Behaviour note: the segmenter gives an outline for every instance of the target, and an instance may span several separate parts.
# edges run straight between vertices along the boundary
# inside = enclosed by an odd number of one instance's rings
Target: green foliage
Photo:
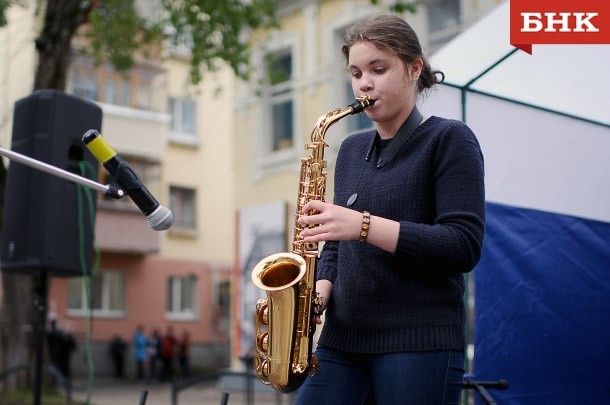
[[[163,29],[170,27],[173,32],[170,39],[176,46],[186,46],[191,52],[192,58],[190,80],[194,85],[201,81],[204,67],[209,71],[217,70],[219,61],[227,63],[238,76],[245,79],[248,75],[249,48],[249,33],[258,28],[279,26],[275,16],[276,0],[160,0],[165,10],[164,18],[157,21],[145,21],[136,14],[134,7],[134,0],[104,0],[99,2],[89,17],[90,24],[86,34],[91,44],[80,50],[93,56],[97,62],[108,61],[119,71],[127,71],[132,67],[134,52],[141,52],[145,56],[151,44],[159,44],[163,38]],[[389,10],[399,13],[416,11],[416,2],[409,0],[396,0]],[[21,0],[0,0],[0,27],[6,24],[6,9],[15,4],[20,4]],[[377,4],[379,0],[370,0],[372,4]]]
[[[191,49],[192,58],[191,83],[198,83],[201,79],[201,65],[211,71],[218,69],[217,62],[221,60],[226,62],[238,76],[243,78],[247,77],[248,53],[249,39],[247,34],[252,30],[261,27],[267,27],[277,25],[274,15],[275,5],[275,0],[253,0],[249,1],[237,0],[200,0],[182,1],[162,0],[162,4],[169,13],[168,25],[174,29],[175,33],[172,38],[173,44],[177,46],[186,46]]]
[[[86,35],[91,41],[91,47],[80,50],[92,55],[96,61],[108,60],[118,71],[127,71],[133,66],[133,54],[139,49],[143,49],[144,45],[160,39],[161,30],[159,26],[145,21],[136,14],[133,0],[104,0],[95,8],[90,17],[90,23]]]
[[[0,27],[4,27],[7,23],[6,16],[6,11],[11,3],[7,0],[0,0]]]
[[[397,0],[395,4],[391,6],[390,5],[390,10],[394,12],[399,13],[408,12],[413,14],[416,13],[417,9],[417,2],[415,1],[409,1]],[[375,0],[370,0],[373,1],[377,1]]]
[[[281,57],[278,57],[278,55],[271,53],[267,53],[265,56],[265,64],[267,72],[267,80],[268,84],[273,85],[279,84],[290,79],[289,72],[292,71],[292,68],[282,63]]]
[[[0,28],[6,25],[7,24],[6,13],[7,9],[12,5],[13,1],[9,0],[0,0]]]
[[[389,6],[389,10],[396,13],[401,13],[406,12],[415,13],[417,10],[417,1],[396,0],[396,1],[393,5]],[[371,4],[378,6],[379,0],[370,0]]]

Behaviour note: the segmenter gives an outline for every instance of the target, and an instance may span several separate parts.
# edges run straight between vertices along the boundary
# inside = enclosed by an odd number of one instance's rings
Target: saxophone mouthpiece
[[[351,114],[357,114],[362,112],[366,109],[372,106],[376,101],[377,100],[373,99],[369,96],[364,96],[360,97],[357,97],[355,101],[348,106],[349,108],[350,106],[352,110]]]

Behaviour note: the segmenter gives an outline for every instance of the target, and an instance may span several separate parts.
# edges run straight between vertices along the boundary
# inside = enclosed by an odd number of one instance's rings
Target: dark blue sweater
[[[375,136],[375,131],[352,135],[343,142],[338,155],[335,172],[335,204],[345,206],[350,195],[357,191],[359,196],[352,209],[401,222],[397,250],[392,254],[371,245],[353,241],[327,242],[318,261],[318,279],[329,279],[334,285],[319,343],[346,351],[364,353],[379,353],[443,349],[465,349],[464,273],[472,270],[480,258],[484,236],[485,206],[483,157],[477,139],[470,129],[461,122],[432,116],[419,126],[391,161],[381,169],[374,168],[380,153],[391,140],[378,142],[369,162],[364,160]]]

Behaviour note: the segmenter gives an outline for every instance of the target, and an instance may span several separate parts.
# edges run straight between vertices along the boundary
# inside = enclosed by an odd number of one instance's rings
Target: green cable
[[[91,347],[91,335],[92,325],[91,321],[93,309],[89,306],[90,300],[91,276],[96,274],[99,267],[100,259],[100,253],[99,248],[95,243],[95,202],[93,198],[91,190],[82,186],[77,183],[77,189],[79,237],[79,247],[81,268],[83,273],[83,279],[85,298],[85,305],[88,306],[88,316],[85,317],[85,350],[88,368],[88,378],[86,403],[90,404],[93,391],[94,375],[94,365]],[[87,274],[87,260],[84,256],[85,250],[83,215],[83,204],[81,190],[88,199],[89,213],[91,222],[93,242],[95,253],[95,259],[92,266],[91,274]],[[95,175],[96,172],[88,161],[80,161],[79,165],[82,176],[86,177],[87,168]]]

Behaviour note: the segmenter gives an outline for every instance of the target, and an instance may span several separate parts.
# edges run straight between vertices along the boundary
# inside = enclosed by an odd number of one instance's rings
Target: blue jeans
[[[334,405],[354,405],[363,404],[392,405],[400,404],[411,405],[459,405],[464,371],[464,353],[460,351],[446,350],[419,352],[403,352],[383,354],[358,354],[343,352],[319,345],[316,352],[321,360],[316,375],[308,378],[300,389],[296,401],[297,405],[323,404]]]

